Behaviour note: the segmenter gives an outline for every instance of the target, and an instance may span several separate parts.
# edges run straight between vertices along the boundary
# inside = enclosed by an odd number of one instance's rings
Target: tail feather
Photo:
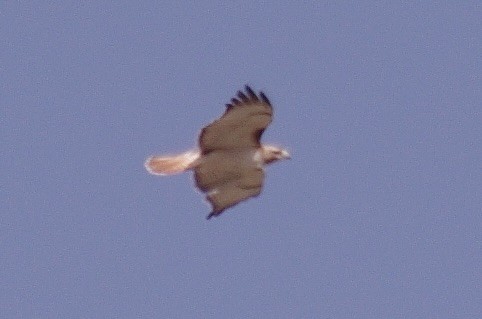
[[[189,151],[187,152],[173,156],[152,156],[147,159],[145,163],[145,167],[149,173],[156,175],[171,175],[181,173],[187,170],[192,168],[194,163],[199,157],[199,151]]]

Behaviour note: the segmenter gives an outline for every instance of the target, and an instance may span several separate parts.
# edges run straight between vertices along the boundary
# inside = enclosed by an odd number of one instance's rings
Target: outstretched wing
[[[207,154],[215,150],[231,150],[250,147],[260,148],[260,138],[267,126],[271,123],[273,110],[270,102],[262,91],[258,95],[248,86],[245,87],[246,92],[238,91],[237,97],[231,99],[230,103],[226,105],[226,110],[222,117],[204,128],[201,132],[199,139],[199,143],[202,154]]]
[[[214,216],[218,216],[226,209],[233,206],[246,199],[257,196],[262,192],[263,172],[260,168],[249,172],[246,176],[241,179],[235,180],[221,186],[208,194],[206,198],[212,204],[212,212],[206,217],[209,219]]]
[[[217,151],[207,154],[199,165],[195,169],[195,178],[197,187],[206,194],[206,198],[212,206],[212,210],[208,217],[216,216],[220,214],[226,209],[233,206],[242,201],[260,194],[263,185],[264,175],[262,168],[258,167],[255,162],[249,159],[252,155],[252,152],[245,153],[225,151]]]

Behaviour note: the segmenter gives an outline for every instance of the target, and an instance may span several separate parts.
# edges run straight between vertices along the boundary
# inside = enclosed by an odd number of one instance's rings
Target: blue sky
[[[1,95],[0,126],[2,159],[0,165],[0,310],[7,318],[482,318],[482,124],[482,5],[477,1],[407,3],[403,1],[271,2],[167,2],[157,1],[27,2],[10,1],[1,5]],[[262,140],[286,146],[294,159],[269,166],[262,195],[234,207],[217,219],[204,220],[210,209],[194,188],[191,174],[162,178],[147,175],[142,165],[147,155],[173,153],[194,147],[199,130],[223,112],[225,103],[246,84],[265,92],[275,107],[275,119]]]

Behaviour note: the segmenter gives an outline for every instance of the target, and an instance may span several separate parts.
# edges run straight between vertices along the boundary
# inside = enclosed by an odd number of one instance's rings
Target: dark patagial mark
[[[262,135],[264,131],[264,129],[260,129],[256,131],[254,135],[255,136],[255,140],[259,143],[260,143],[260,140]]]

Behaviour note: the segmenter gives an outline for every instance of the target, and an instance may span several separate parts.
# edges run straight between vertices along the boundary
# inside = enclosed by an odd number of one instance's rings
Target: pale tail
[[[181,173],[189,169],[193,168],[193,164],[199,157],[199,151],[189,151],[182,154],[177,155],[173,156],[152,156],[147,159],[145,163],[145,167],[149,173],[157,175],[169,175]]]

